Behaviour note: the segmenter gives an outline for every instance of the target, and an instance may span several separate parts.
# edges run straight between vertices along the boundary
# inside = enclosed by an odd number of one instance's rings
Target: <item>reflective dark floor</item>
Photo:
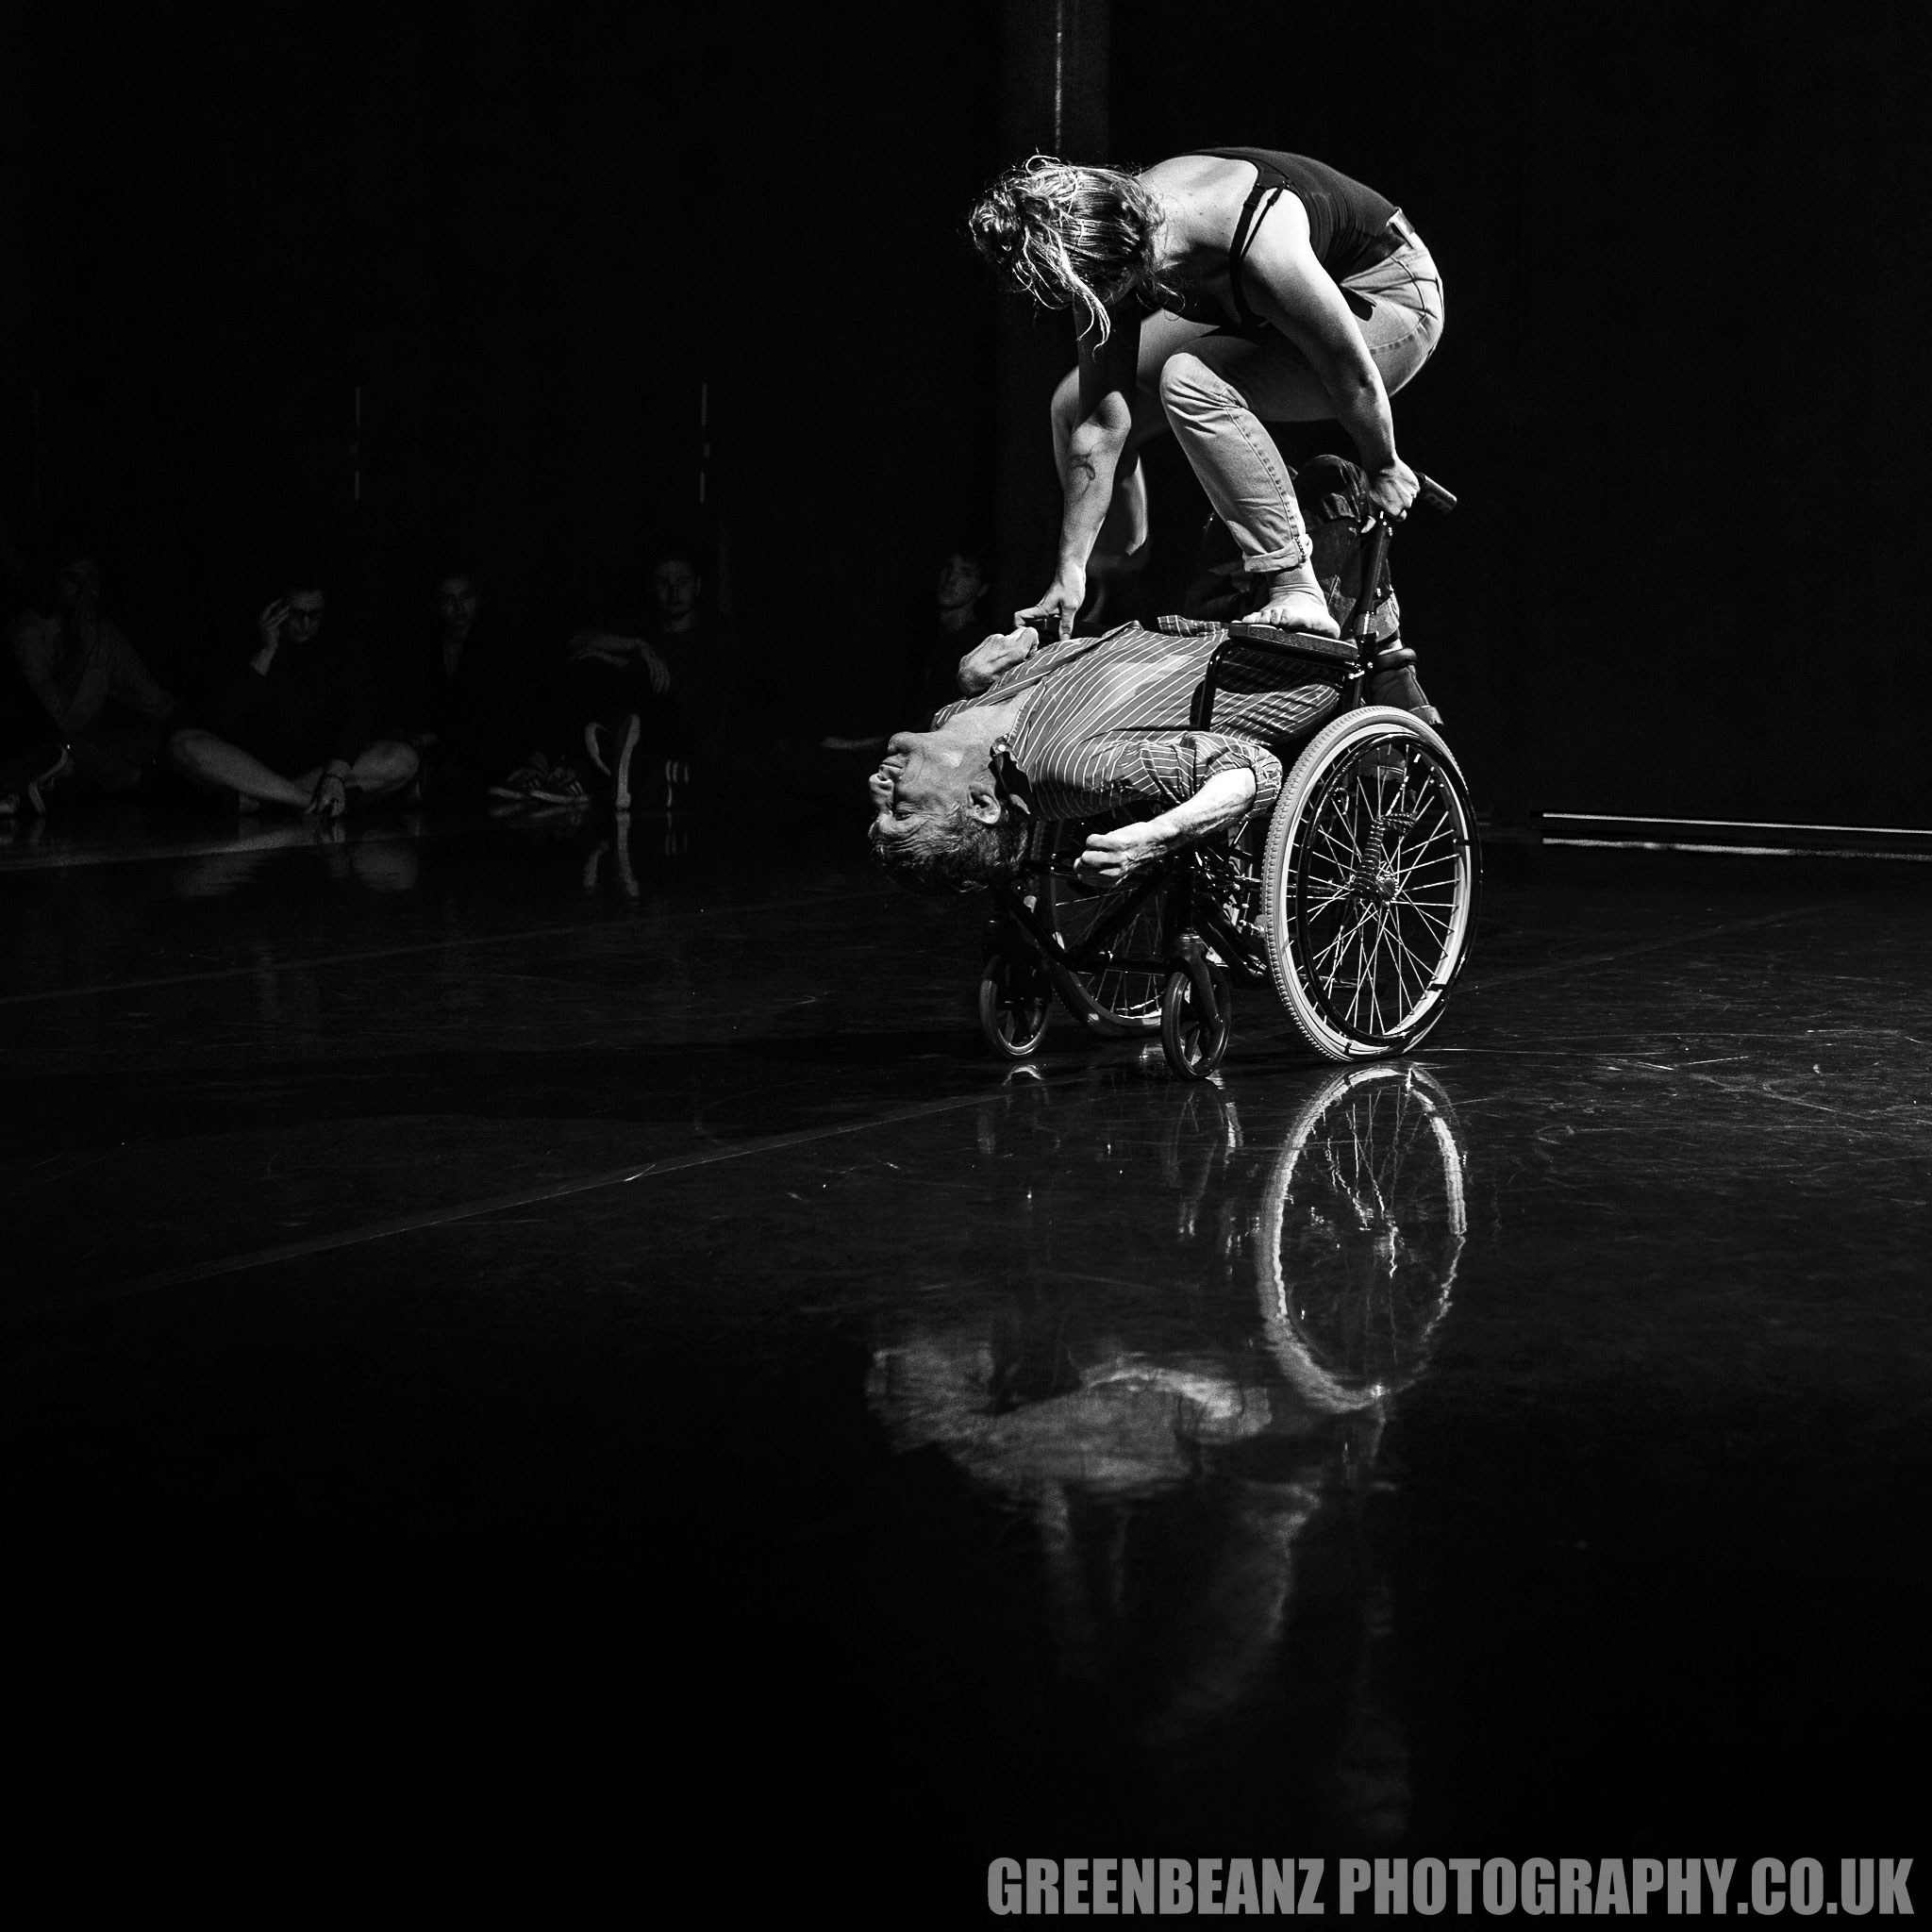
[[[1695,1852],[1910,1851],[1924,1805],[1907,1745],[1923,1724],[1921,1541],[1932,1453],[1930,868],[1552,850],[1492,865],[1474,967],[1419,1061],[1342,1071],[1306,1058],[1262,993],[1246,992],[1223,1080],[1188,1089],[1136,1045],[1094,1046],[1062,1022],[1036,1068],[982,1058],[968,1009],[979,914],[892,895],[867,872],[849,826],[550,821],[380,820],[331,845],[301,827],[135,820],[16,832],[0,856],[0,1025],[5,1027],[5,1396],[19,1753],[105,1807],[170,1782],[187,1739],[285,1830],[416,1835],[432,1791],[491,1845],[574,1843],[578,1861],[739,1817],[769,1849],[806,1839],[867,1872],[914,1868],[971,1917],[994,1853]]]

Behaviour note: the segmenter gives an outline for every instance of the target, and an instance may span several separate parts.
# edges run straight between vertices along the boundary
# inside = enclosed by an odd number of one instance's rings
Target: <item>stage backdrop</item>
[[[1486,794],[1505,808],[1932,825],[1932,688],[1923,562],[1927,379],[1921,341],[1932,267],[1912,231],[1928,185],[1922,96],[1928,52],[1925,9],[1853,4],[1661,8],[1606,4],[1271,9],[1227,0],[1115,0],[1112,38],[1113,147],[1140,162],[1202,143],[1272,144],[1328,158],[1402,204],[1438,257],[1448,289],[1443,346],[1396,406],[1404,454],[1462,493],[1464,508],[1443,525],[1416,519],[1401,541],[1398,578],[1428,678]],[[1191,481],[1170,458],[1156,476],[1171,505]]]
[[[0,490],[16,538],[92,529],[129,625],[183,682],[245,640],[270,556],[323,533],[372,616],[394,622],[439,555],[465,554],[543,649],[577,613],[633,593],[649,538],[689,525],[721,552],[760,691],[793,722],[857,718],[918,610],[938,545],[993,524],[994,447],[1046,451],[1044,398],[1000,388],[995,300],[961,243],[962,213],[1013,140],[999,79],[1015,1],[820,9],[402,6],[346,0],[246,12],[171,0],[135,10],[68,0],[6,43],[0,153]],[[1444,345],[1397,406],[1404,451],[1464,496],[1458,515],[1405,533],[1397,571],[1428,677],[1486,803],[1493,807],[1932,824],[1919,569],[1925,380],[1921,369],[1924,9],[1859,5],[1634,9],[1602,1],[1356,10],[1114,0],[1107,45],[1106,107],[1067,120],[1130,163],[1211,142],[1282,145],[1325,157],[1400,201],[1439,255],[1449,291]],[[1205,505],[1170,443],[1155,449],[1156,590],[1171,601]],[[1291,452],[1335,441],[1332,425],[1284,438]],[[1094,29],[1099,0],[1065,0]]]

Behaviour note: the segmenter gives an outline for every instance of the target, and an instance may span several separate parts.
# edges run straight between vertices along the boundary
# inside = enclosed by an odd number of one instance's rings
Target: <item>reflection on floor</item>
[[[846,829],[560,815],[543,821],[398,817],[327,841],[302,825],[149,822],[21,835],[0,858],[9,1547],[43,1684],[23,1734],[50,1767],[100,1754],[153,1775],[184,1724],[300,1784],[353,1735],[367,1791],[460,1790],[476,1830],[564,1808],[579,1827],[653,1804],[660,1832],[730,1806],[911,1866],[969,1912],[993,1854],[1738,1849],[1796,1842],[1904,1849],[1918,1804],[1889,1746],[1918,1716],[1917,1596],[1902,1557],[1924,1506],[1932,1408],[1926,1284],[1930,896],[1920,868],[1566,852],[1492,876],[1470,981],[1419,1062],[1341,1070],[1309,1061],[1257,991],[1242,995],[1235,1052],[1216,1086],[1177,1086],[1153,1053],[1056,1027],[1036,1066],[982,1059],[968,1013],[978,914],[887,892]]]

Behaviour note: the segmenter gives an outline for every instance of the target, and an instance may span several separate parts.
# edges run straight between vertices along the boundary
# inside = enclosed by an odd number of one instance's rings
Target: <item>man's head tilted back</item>
[[[931,893],[958,893],[988,890],[1013,872],[1024,839],[1024,825],[999,796],[983,731],[976,731],[974,714],[969,709],[937,731],[897,733],[889,742],[886,756],[868,782],[875,810],[869,836],[874,858],[891,879],[911,890]]]

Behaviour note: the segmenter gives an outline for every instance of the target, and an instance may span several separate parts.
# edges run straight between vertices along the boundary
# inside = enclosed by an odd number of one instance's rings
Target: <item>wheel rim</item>
[[[1460,967],[1473,892],[1473,836],[1467,808],[1451,774],[1425,741],[1390,730],[1351,750],[1323,780],[1299,825],[1291,869],[1297,974],[1309,998],[1331,1025],[1355,1041],[1373,1046],[1390,1045],[1413,1033],[1440,1005]]]

